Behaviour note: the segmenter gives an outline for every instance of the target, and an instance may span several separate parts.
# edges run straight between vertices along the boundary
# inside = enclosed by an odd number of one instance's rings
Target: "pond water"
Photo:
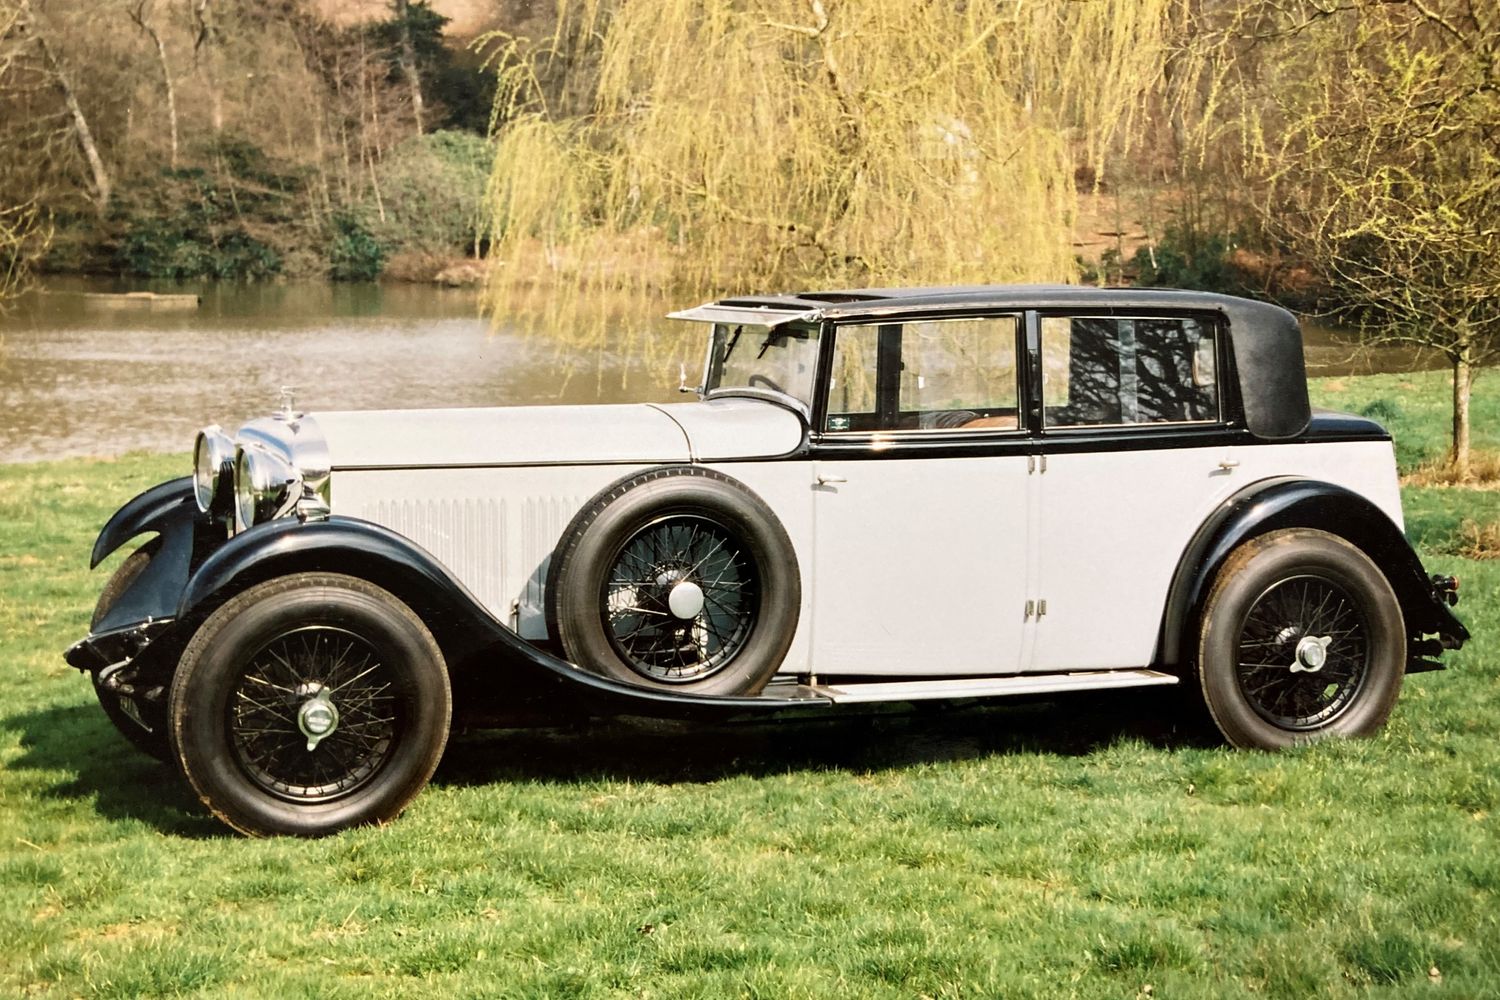
[[[55,279],[0,317],[0,463],[135,451],[187,451],[198,428],[213,421],[229,427],[275,408],[280,385],[295,385],[298,406],[309,410],[516,404],[676,401],[680,365],[695,377],[702,341],[692,325],[662,320],[663,313],[698,300],[637,298],[584,302],[541,294],[495,324],[479,318],[475,292],[422,285],[218,284],[188,287],[149,286],[155,291],[200,294],[198,308],[169,308],[90,297],[142,287],[89,279]],[[1386,349],[1357,352],[1338,331],[1307,325],[1308,362],[1313,375],[1408,370],[1423,363],[1410,352]]]

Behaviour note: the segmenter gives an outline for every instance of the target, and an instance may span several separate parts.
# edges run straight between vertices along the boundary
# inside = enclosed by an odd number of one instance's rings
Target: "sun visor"
[[[773,327],[793,322],[816,322],[821,319],[822,309],[806,309],[764,308],[746,305],[723,305],[715,303],[708,303],[697,307],[670,313],[666,318],[734,326],[739,325],[750,325]]]

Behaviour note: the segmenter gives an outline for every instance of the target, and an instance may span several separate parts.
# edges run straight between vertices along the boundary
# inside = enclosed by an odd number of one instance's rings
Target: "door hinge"
[[[1024,620],[1028,621],[1033,617],[1035,610],[1035,601],[1028,599],[1025,603],[1025,611]]]
[[[1036,617],[1038,621],[1047,614],[1047,602],[1044,598],[1037,601]]]
[[[1028,475],[1037,473],[1044,474],[1047,472],[1047,457],[1044,453],[1040,455],[1028,455]]]

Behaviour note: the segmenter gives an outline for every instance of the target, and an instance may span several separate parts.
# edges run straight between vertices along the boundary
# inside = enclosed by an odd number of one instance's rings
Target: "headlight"
[[[254,444],[239,447],[235,458],[234,483],[236,527],[241,530],[282,515],[295,506],[301,495],[301,477],[294,466],[281,456]]]
[[[228,513],[228,476],[232,476],[235,451],[233,441],[216,425],[210,425],[199,432],[195,441],[194,456],[194,482],[196,502],[201,512],[218,515]]]

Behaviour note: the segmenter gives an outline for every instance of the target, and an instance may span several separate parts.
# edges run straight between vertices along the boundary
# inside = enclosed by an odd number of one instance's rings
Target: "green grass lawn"
[[[115,506],[141,488],[186,469],[186,457],[137,456],[0,469],[0,996],[469,997],[1311,997],[1500,997],[1500,640],[1492,623],[1500,594],[1500,565],[1442,553],[1461,518],[1495,517],[1487,492],[1408,490],[1408,504],[1431,569],[1459,574],[1474,641],[1441,673],[1410,677],[1392,722],[1378,738],[1271,754],[1225,750],[1170,698],[1152,692],[774,729],[642,732],[480,734],[456,741],[431,785],[397,823],[312,842],[243,840],[212,821],[173,772],[126,747],[97,708],[86,680],[62,663],[60,651],[82,633],[104,574],[85,569],[93,534]],[[1427,410],[1390,388],[1347,381],[1319,397],[1396,398],[1406,421]]]
[[[1420,372],[1309,380],[1313,405],[1370,416],[1386,426],[1395,438],[1398,461],[1404,471],[1412,471],[1422,464],[1442,460],[1451,445],[1452,376],[1448,371]],[[1477,452],[1500,453],[1500,388],[1494,385],[1495,376],[1491,374],[1476,380],[1471,403],[1472,445]]]

